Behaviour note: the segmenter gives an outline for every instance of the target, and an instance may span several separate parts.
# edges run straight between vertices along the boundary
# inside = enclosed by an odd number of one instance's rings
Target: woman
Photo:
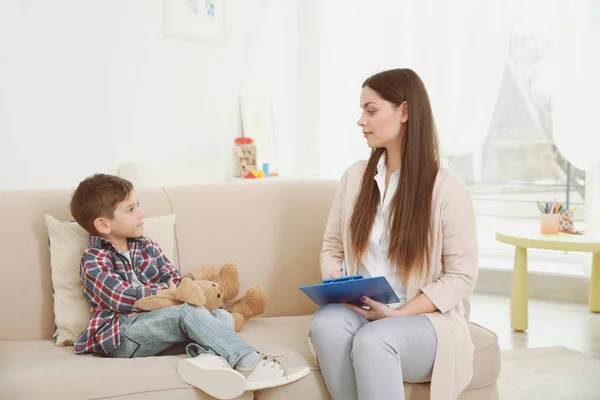
[[[477,278],[477,243],[474,213],[467,188],[455,174],[440,165],[435,125],[427,92],[419,76],[410,69],[395,69],[373,75],[364,82],[361,94],[362,115],[358,121],[368,145],[372,150],[369,160],[357,162],[346,171],[333,203],[325,232],[321,256],[322,278],[341,277],[342,261],[346,260],[349,275],[386,276],[402,303],[388,306],[365,297],[360,298],[369,309],[352,305],[329,304],[316,311],[311,324],[310,338],[326,384],[333,399],[404,399],[403,382],[431,382],[431,399],[456,399],[468,385],[472,375],[473,347],[467,323],[469,308],[468,302]]]

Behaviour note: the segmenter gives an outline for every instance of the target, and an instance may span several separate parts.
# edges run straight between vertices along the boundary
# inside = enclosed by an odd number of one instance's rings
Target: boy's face
[[[114,214],[112,219],[106,218],[98,218],[95,222],[96,228],[103,236],[107,236],[111,239],[122,239],[139,237],[143,235],[144,219],[144,213],[139,207],[139,203],[136,192],[132,191],[127,199],[117,204]]]

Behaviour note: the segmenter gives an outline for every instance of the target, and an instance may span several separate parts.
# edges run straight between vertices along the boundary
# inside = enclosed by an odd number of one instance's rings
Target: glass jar
[[[241,177],[245,177],[250,171],[257,170],[256,157],[256,146],[253,139],[245,137],[239,137],[234,140],[234,176]]]

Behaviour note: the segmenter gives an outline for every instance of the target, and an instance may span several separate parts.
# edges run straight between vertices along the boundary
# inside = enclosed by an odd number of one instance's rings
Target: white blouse
[[[398,186],[399,180],[399,171],[394,171],[390,178],[389,185],[386,192],[385,187],[386,173],[385,154],[383,154],[378,163],[377,168],[378,174],[374,177],[380,192],[380,203],[378,206],[372,229],[367,252],[358,266],[358,274],[363,275],[365,277],[385,276],[401,302],[388,305],[393,308],[398,307],[406,302],[407,294],[406,290],[393,267],[390,263],[388,258],[389,240],[389,221],[390,203]]]

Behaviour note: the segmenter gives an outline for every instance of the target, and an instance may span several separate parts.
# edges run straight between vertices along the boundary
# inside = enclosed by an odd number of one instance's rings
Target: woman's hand
[[[348,304],[342,303],[347,307],[351,308],[360,314],[369,321],[375,321],[384,318],[390,317],[397,316],[401,315],[399,311],[391,308],[384,304],[363,296],[361,300],[364,304],[370,307],[370,309],[366,310],[358,306],[352,304]]]
[[[342,271],[340,270],[334,270],[336,271],[331,271],[329,275],[330,278],[337,278],[342,277]]]

